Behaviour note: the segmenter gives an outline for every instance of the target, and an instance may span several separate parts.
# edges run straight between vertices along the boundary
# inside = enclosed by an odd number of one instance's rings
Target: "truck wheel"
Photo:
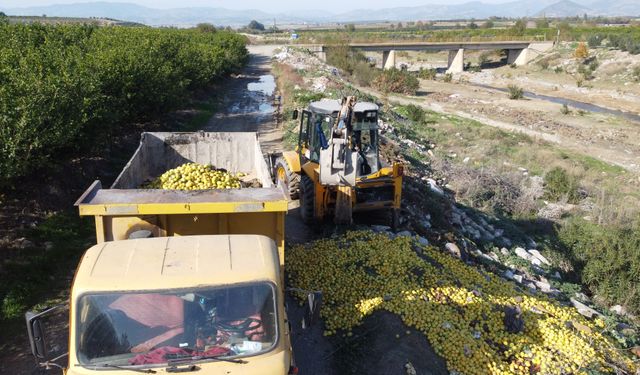
[[[293,200],[299,198],[299,193],[300,175],[297,173],[291,171],[288,164],[284,158],[280,157],[275,161],[275,173],[276,185],[284,184],[285,190],[289,195],[289,199]]]
[[[314,215],[315,199],[315,192],[314,183],[310,177],[303,175],[300,182],[300,215],[304,223],[309,224],[313,223],[315,219]]]
[[[400,209],[392,209],[391,212],[391,227],[394,232],[398,230],[400,225]]]

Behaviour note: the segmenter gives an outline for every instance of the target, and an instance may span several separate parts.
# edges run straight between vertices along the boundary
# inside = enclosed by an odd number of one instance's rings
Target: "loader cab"
[[[302,157],[312,162],[319,163],[320,149],[325,149],[330,138],[330,132],[337,119],[341,106],[338,100],[323,99],[323,100],[310,103],[308,109],[303,111],[300,120],[300,131],[298,145],[298,149]],[[355,105],[352,122],[353,132],[350,142],[352,150],[358,153],[358,165],[357,176],[365,176],[377,172],[381,167],[379,158],[378,121],[379,108],[375,103],[367,102],[360,102]]]

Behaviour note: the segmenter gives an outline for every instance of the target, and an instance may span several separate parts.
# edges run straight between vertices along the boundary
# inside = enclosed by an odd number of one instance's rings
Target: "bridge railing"
[[[540,42],[549,40],[545,34],[520,36],[506,35],[480,35],[466,36],[462,35],[450,36],[429,34],[415,35],[389,32],[382,36],[370,35],[366,37],[355,36],[347,41],[350,43],[387,43],[398,42],[409,43],[414,42],[418,43],[422,42],[445,43],[474,42],[507,42],[511,41],[528,42]],[[327,45],[332,43],[328,41],[323,41],[322,38],[316,38],[311,42],[304,38],[296,40],[290,42],[293,44],[323,44]]]

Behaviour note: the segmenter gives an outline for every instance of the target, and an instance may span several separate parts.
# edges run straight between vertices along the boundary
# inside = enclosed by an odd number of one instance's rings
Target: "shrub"
[[[589,36],[589,37],[587,42],[589,47],[593,48],[598,47],[602,44],[602,39],[601,35],[597,34],[596,34]]]
[[[537,63],[536,64],[541,67],[541,68],[545,70],[549,68],[550,62],[549,64],[549,60],[545,59],[544,59],[537,61]]]
[[[481,67],[485,65],[489,62],[490,58],[489,57],[491,53],[488,51],[483,51],[479,56],[478,61],[478,65]]]
[[[567,115],[571,112],[567,104],[563,104],[560,110],[561,114],[566,115]]]
[[[523,89],[515,85],[509,85],[508,87],[509,99],[514,100],[518,100],[523,98],[524,92],[523,94]]]
[[[640,65],[634,67],[632,72],[633,78],[634,76],[635,81],[640,81]]]
[[[394,69],[384,70],[379,74],[373,82],[374,87],[379,90],[386,93],[390,92],[410,95],[414,95],[419,86],[419,82],[417,78],[409,72],[392,68]]]
[[[225,74],[240,67],[247,59],[244,37],[225,31],[205,33],[194,30],[160,29],[136,27],[122,28],[98,27],[82,25],[34,25],[0,25],[0,153],[0,185],[9,185],[14,178],[24,176],[60,156],[70,156],[86,151],[91,147],[103,147],[114,133],[130,122],[148,119],[178,107],[191,92],[207,87]]]
[[[364,61],[359,61],[355,66],[353,70],[353,75],[355,79],[356,83],[362,86],[371,86],[379,74],[379,70],[375,69],[376,68],[370,66],[370,64]]]
[[[633,223],[625,225],[599,225],[581,218],[573,218],[559,230],[559,238],[574,267],[575,272],[580,280],[591,292],[600,296],[609,304],[620,304],[626,307],[629,312],[637,315],[640,311],[640,253],[636,250],[640,249],[640,217]]]
[[[576,48],[574,52],[575,57],[580,59],[584,59],[589,57],[589,52],[587,46],[584,42],[580,42]]]
[[[407,118],[412,121],[416,123],[424,123],[426,119],[426,114],[424,110],[420,107],[412,104],[410,104],[404,107],[406,112]]]
[[[419,78],[429,80],[435,80],[437,74],[437,70],[433,68],[430,68],[426,69],[420,68],[418,75]]]
[[[544,179],[545,185],[545,198],[550,200],[557,201],[564,199],[572,203],[576,203],[579,197],[577,179],[569,174],[567,171],[559,167],[555,167],[546,174]]]
[[[443,78],[443,80],[445,83],[449,83],[452,82],[453,77],[452,73],[446,73]]]

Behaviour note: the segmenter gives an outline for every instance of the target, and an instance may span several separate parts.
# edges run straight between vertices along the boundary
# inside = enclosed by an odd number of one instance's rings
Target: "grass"
[[[0,348],[8,347],[14,344],[13,336],[24,334],[23,315],[29,309],[38,310],[66,301],[71,283],[71,277],[83,252],[95,242],[93,223],[90,218],[80,218],[77,213],[72,211],[51,215],[35,228],[25,231],[24,235],[35,243],[34,247],[22,251],[17,255],[5,262],[0,290],[0,343]],[[49,241],[50,250],[41,247]]]
[[[210,99],[203,101],[198,101],[194,102],[193,109],[195,110],[195,114],[188,119],[188,121],[180,126],[179,131],[194,131],[202,129],[216,112],[218,108],[219,103],[214,99]]]

